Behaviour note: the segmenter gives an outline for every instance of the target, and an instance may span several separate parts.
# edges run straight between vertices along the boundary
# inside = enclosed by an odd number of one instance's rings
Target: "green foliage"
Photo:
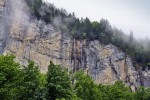
[[[22,78],[22,82],[21,86],[19,99],[37,99],[40,88],[40,76],[41,78],[40,74],[41,76],[39,69],[39,67],[34,65],[34,62],[30,61],[29,60],[29,64],[28,66],[24,66],[22,70],[23,71],[22,75],[23,73]]]
[[[43,3],[42,4],[42,0],[25,0],[30,9],[31,9],[31,13],[39,19],[41,18],[41,15],[39,11],[39,7],[40,9]]]
[[[19,67],[20,67],[18,63],[14,62],[14,56],[8,55],[5,56],[1,55],[0,56],[0,98],[3,100],[10,100],[8,99],[16,98],[16,94],[17,96],[19,86],[18,85],[20,82],[20,75],[21,73]]]
[[[39,72],[39,67],[34,64],[34,62],[30,61],[29,62],[28,66],[21,66],[17,63],[14,60],[14,56],[10,55],[5,55],[7,56],[0,55],[0,99],[3,100],[150,100],[150,88],[139,87],[136,92],[131,92],[130,88],[126,86],[125,86],[124,82],[120,81],[115,82],[113,85],[107,85],[95,84],[91,77],[80,70],[73,75],[74,83],[75,84],[71,84],[70,77],[66,69],[62,69],[59,65],[54,65],[51,61],[50,63],[47,74],[43,74]]]
[[[85,75],[83,71],[78,71],[80,72],[75,73],[75,78],[76,82],[74,88],[74,90],[78,97],[82,99],[83,100],[102,100],[101,97],[101,93],[97,87],[97,86],[89,75]]]
[[[0,96],[1,100],[15,100],[19,99],[22,100],[33,99],[37,99],[41,97],[44,98],[42,94],[41,96],[42,93],[40,93],[44,86],[46,77],[42,77],[45,76],[41,74],[37,66],[34,65],[34,62],[30,61],[28,66],[20,67],[20,65],[14,61],[14,59],[15,57],[11,55],[5,55],[7,56],[0,55]]]
[[[133,100],[133,96],[131,90],[130,91],[129,87],[125,87],[125,84],[121,81],[117,81],[117,83],[116,81],[114,85],[108,86],[108,97],[112,100]]]
[[[72,97],[72,91],[70,78],[66,70],[64,69],[63,71],[59,65],[54,65],[51,61],[49,67],[48,65],[47,80],[47,88],[48,94],[47,98],[50,98],[52,100],[65,98],[66,100],[70,100]]]
[[[146,89],[145,88],[141,86],[141,87],[138,88],[137,92],[135,92],[134,99],[137,100],[150,100],[150,88]]]

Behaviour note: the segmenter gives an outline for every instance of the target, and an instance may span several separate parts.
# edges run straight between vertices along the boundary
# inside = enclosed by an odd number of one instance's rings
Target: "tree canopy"
[[[48,71],[46,74],[42,74],[39,70],[39,67],[34,64],[31,60],[27,66],[22,66],[14,61],[14,56],[10,55],[5,55],[7,56],[0,55],[0,99],[3,100],[149,100],[150,98],[150,88],[138,87],[138,88],[136,92],[132,92],[130,88],[131,87],[126,86],[124,82],[122,81],[116,81],[113,85],[109,85],[95,84],[92,78],[81,70],[78,71],[72,75],[70,75],[68,71],[60,66],[61,65],[56,65],[51,62],[49,66],[48,67]],[[71,79],[73,75],[73,78],[74,82],[71,82]]]

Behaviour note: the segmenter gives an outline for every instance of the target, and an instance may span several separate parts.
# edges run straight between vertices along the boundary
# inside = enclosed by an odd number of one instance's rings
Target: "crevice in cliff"
[[[142,71],[142,67],[141,67],[138,65],[136,65],[139,78],[140,82],[140,85],[143,86],[144,86],[144,77]]]
[[[124,82],[128,84],[130,88],[133,92],[137,90],[137,87],[135,82],[136,82],[136,78],[135,81],[133,81],[134,80],[130,78],[133,76],[130,75],[134,73],[128,73],[133,69],[131,67],[133,66],[129,64],[132,63],[128,60],[129,58],[125,53],[125,60],[124,64],[125,68],[126,76],[124,80],[126,81]],[[135,78],[137,77],[134,77]]]
[[[112,60],[113,59],[109,58],[109,63],[113,73],[114,73],[117,79],[120,80],[119,74],[118,73],[115,68],[115,66],[112,62]]]
[[[63,48],[64,42],[63,44],[64,40],[64,36],[63,32],[61,32],[60,45],[60,57],[61,59],[60,60],[62,65],[63,63],[62,59],[64,58],[64,51],[63,53],[64,49],[64,46]]]

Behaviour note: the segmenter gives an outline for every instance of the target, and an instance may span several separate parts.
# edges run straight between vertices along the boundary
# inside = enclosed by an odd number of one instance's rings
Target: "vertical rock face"
[[[6,6],[5,3],[6,5],[6,1],[2,0],[0,2],[0,24],[1,22],[0,27],[0,53],[3,53],[4,49],[6,45],[6,41],[4,40],[7,40],[6,35],[7,35],[7,31],[5,32],[6,29],[5,28],[10,25],[6,24],[5,25],[6,19],[5,17],[4,17],[6,13],[5,13],[7,10],[5,6]]]
[[[69,71],[75,71],[79,69],[83,69],[92,76],[96,83],[108,84],[112,84],[118,80],[122,80],[132,87],[141,85],[141,75],[133,66],[131,58],[123,52],[119,50],[116,46],[110,44],[108,45],[102,45],[99,41],[77,40],[73,39],[67,32],[62,32],[54,27],[54,26],[50,24],[46,24],[45,22],[31,18],[30,14],[28,10],[28,7],[24,1],[25,0],[19,0],[16,2],[13,0],[0,0],[0,54],[7,54],[11,53],[15,55],[18,62],[23,65],[26,65],[28,60],[33,60],[36,64],[40,66],[41,72],[46,72],[50,60],[54,62],[55,64],[59,64],[63,66],[63,67],[67,67]],[[149,71],[142,72],[143,82],[144,86],[149,87],[150,85],[150,75]]]
[[[82,56],[86,56],[86,63],[87,61],[86,65],[85,63],[87,71],[92,76],[96,83],[111,84],[118,80],[124,80],[128,85],[132,86],[136,86],[140,85],[140,82],[138,82],[138,73],[135,69],[132,64],[132,62],[131,58],[121,51],[115,46],[110,44],[108,45],[103,45],[98,41],[94,40],[96,41],[92,41],[85,47],[83,47],[84,49],[85,54]],[[82,61],[82,63],[85,62],[85,61]]]

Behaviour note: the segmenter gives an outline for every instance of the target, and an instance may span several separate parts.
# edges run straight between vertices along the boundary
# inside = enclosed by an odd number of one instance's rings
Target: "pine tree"
[[[34,65],[34,62],[33,61],[29,61],[29,65],[28,66],[24,66],[22,72],[23,70],[22,80],[21,87],[18,99],[24,99],[22,100],[26,99],[24,100],[29,99],[37,99],[39,91],[40,85],[40,76],[41,78],[40,74],[39,67]]]
[[[54,100],[58,98],[59,99],[65,98],[67,100],[71,100],[72,96],[72,92],[71,83],[68,73],[67,74],[66,70],[62,70],[60,66],[58,65],[54,65],[51,61],[49,67],[48,65],[47,80],[47,91],[48,93],[47,98],[51,100]]]
[[[133,43],[133,33],[134,32],[130,31],[129,42],[129,43]]]

